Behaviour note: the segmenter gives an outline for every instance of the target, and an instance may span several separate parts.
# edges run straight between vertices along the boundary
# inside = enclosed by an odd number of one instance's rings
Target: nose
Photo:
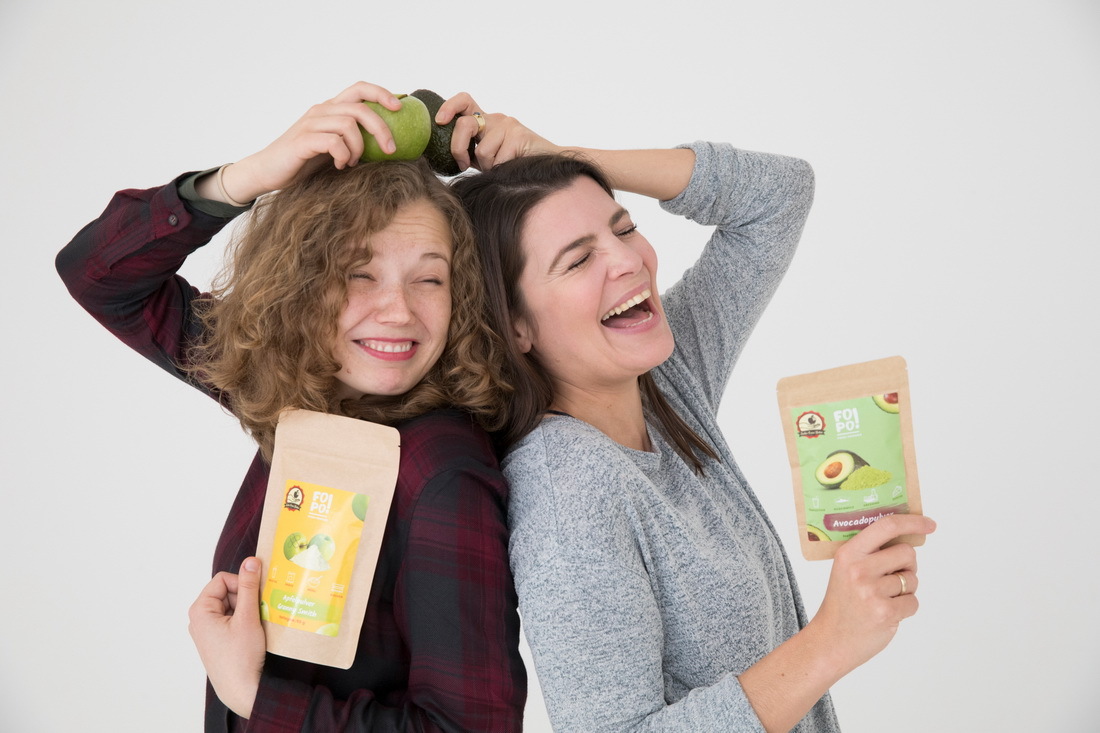
[[[607,268],[609,278],[614,279],[627,275],[632,275],[638,272],[642,266],[642,259],[640,253],[617,237],[614,237],[613,242],[609,243],[607,251]]]
[[[396,324],[406,324],[412,322],[414,318],[408,295],[404,287],[392,286],[379,291],[375,311],[375,318],[379,323]]]

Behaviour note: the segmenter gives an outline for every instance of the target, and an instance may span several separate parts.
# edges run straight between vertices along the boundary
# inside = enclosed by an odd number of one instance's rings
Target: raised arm
[[[382,119],[363,102],[376,102],[391,110],[398,110],[402,103],[385,88],[366,82],[356,82],[331,99],[314,106],[277,139],[259,151],[227,166],[219,178],[217,174],[206,175],[196,183],[196,189],[202,198],[240,205],[251,201],[259,196],[285,187],[297,177],[324,165],[333,165],[339,169],[356,165],[365,147],[359,127],[366,129],[386,152],[394,152],[395,146],[391,132]]]
[[[533,154],[566,153],[581,155],[595,162],[608,176],[614,188],[663,200],[673,199],[684,190],[690,180],[694,165],[694,153],[687,148],[669,149],[611,150],[572,146],[556,145],[531,130],[514,118],[503,114],[494,113],[485,115],[486,123],[484,132],[478,137],[474,161],[464,161],[483,171],[511,159]],[[460,93],[442,105],[437,115],[437,121],[445,123],[457,115],[469,115],[481,108],[467,93]]]

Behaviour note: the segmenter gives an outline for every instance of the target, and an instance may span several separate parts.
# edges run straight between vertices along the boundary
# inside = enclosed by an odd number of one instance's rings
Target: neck
[[[575,389],[568,385],[555,384],[555,395],[550,407],[554,410],[564,412],[593,426],[621,445],[637,450],[652,451],[643,412],[640,390],[635,380],[629,389],[617,392],[599,392]]]

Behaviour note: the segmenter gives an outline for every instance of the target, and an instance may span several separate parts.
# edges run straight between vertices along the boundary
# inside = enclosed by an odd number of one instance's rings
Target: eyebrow
[[[567,244],[557,252],[548,269],[549,273],[553,271],[557,268],[560,261],[570,253],[593,242],[596,238],[594,234],[587,234]],[[629,212],[624,208],[620,207],[609,219],[608,224],[613,229],[624,217],[629,216]]]
[[[451,258],[440,251],[430,251],[423,254],[420,259],[422,260],[435,259],[439,259],[450,265]]]

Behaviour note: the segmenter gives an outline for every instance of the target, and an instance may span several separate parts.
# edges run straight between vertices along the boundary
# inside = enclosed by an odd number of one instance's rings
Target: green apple
[[[368,503],[368,497],[363,494],[356,494],[352,502],[352,510],[356,517],[361,521],[365,521]]]
[[[288,560],[293,559],[299,553],[306,549],[309,544],[300,532],[294,532],[287,536],[283,546],[284,555]]]
[[[269,621],[270,620],[268,607],[266,601],[261,601],[259,605],[259,610],[261,620]]]
[[[313,536],[310,540],[308,544],[316,547],[326,562],[332,559],[336,546],[334,540],[327,534],[320,533]]]
[[[391,131],[397,150],[392,154],[385,154],[374,137],[360,126],[365,145],[361,160],[365,161],[399,160],[412,160],[421,156],[424,152],[431,136],[432,122],[428,109],[420,99],[406,95],[396,95],[401,102],[401,108],[396,112],[388,109],[377,103],[366,101],[365,104],[378,114]]]
[[[317,629],[316,633],[319,634],[331,637],[337,636],[339,631],[339,623],[328,623]]]

